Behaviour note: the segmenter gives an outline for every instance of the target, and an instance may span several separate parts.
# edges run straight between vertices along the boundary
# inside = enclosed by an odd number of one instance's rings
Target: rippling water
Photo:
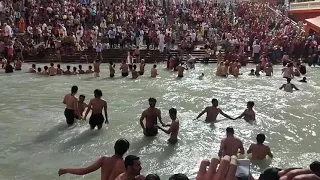
[[[110,76],[106,70],[108,66],[104,63],[101,78],[94,78],[90,75],[76,76],[65,76],[47,77],[19,72],[10,75],[0,74],[0,110],[0,180],[18,180],[31,179],[35,180],[52,179],[100,179],[100,171],[84,176],[67,175],[59,178],[56,171],[62,167],[76,167],[89,165],[100,156],[113,154],[113,146],[116,139],[123,137],[128,139],[131,143],[129,154],[135,154],[141,157],[143,169],[142,174],[157,173],[164,179],[175,173],[185,173],[191,178],[195,177],[196,172],[202,159],[211,157],[218,152],[220,140],[225,136],[225,127],[230,126],[235,127],[235,133],[244,143],[246,150],[253,141],[258,133],[265,133],[267,137],[266,143],[270,146],[275,156],[270,166],[284,167],[293,166],[307,166],[312,160],[320,158],[320,151],[316,144],[320,143],[319,137],[319,119],[320,69],[314,68],[308,68],[308,85],[293,81],[301,91],[292,93],[286,93],[277,89],[285,82],[280,73],[280,66],[276,67],[275,77],[253,77],[245,75],[237,79],[230,77],[226,79],[215,77],[216,64],[205,66],[197,64],[196,70],[187,71],[183,79],[178,80],[175,73],[164,70],[165,64],[158,64],[160,77],[153,79],[149,78],[151,65],[146,66],[147,72],[136,80],[120,78],[110,79],[105,77]],[[92,132],[88,131],[89,126],[84,123],[77,123],[74,127],[66,128],[63,112],[65,107],[62,103],[63,96],[70,91],[71,85],[79,85],[79,94],[86,94],[86,101],[93,97],[93,89],[100,88],[104,93],[103,97],[108,101],[110,124],[100,132]],[[165,121],[169,122],[168,109],[172,107],[177,108],[181,126],[179,143],[173,147],[167,145],[168,136],[162,132],[154,139],[144,138],[138,121],[142,111],[149,106],[147,100],[150,96],[158,99],[157,105],[162,111],[162,115]],[[221,110],[234,117],[239,115],[246,106],[246,102],[250,100],[255,102],[255,110],[257,114],[257,121],[256,125],[250,125],[243,120],[229,121],[219,115],[218,120],[227,120],[218,123],[213,127],[205,123],[193,120],[204,107],[210,105],[212,98],[218,98]],[[252,166],[252,172],[256,174],[268,165]],[[247,74],[253,66],[240,69]],[[206,77],[202,80],[196,79],[203,72]],[[31,65],[25,65],[25,70]]]

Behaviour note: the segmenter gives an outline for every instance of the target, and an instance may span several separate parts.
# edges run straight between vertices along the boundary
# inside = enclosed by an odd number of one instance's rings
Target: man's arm
[[[74,103],[73,101],[74,106],[74,110],[76,114],[77,114],[79,118],[82,118],[82,115],[79,110],[78,103],[78,99],[74,97]]]
[[[222,155],[222,154],[224,150],[224,145],[225,147],[224,142],[224,138],[221,142],[220,147],[218,154],[218,155],[221,159]]]
[[[235,118],[235,119],[239,119],[243,117],[244,117],[246,110],[242,113],[242,114]]]
[[[240,145],[239,148],[240,152],[238,153],[242,154],[245,154],[245,149],[244,151],[243,143],[239,140],[240,141]]]
[[[281,90],[282,89],[286,86],[285,85],[284,83],[279,89]]]
[[[63,100],[63,104],[66,104],[66,95],[65,95]]]
[[[107,102],[105,101],[104,107],[105,119],[105,123],[109,124],[108,116],[107,109]]]
[[[87,108],[84,118],[85,120],[87,116],[91,109],[92,106],[91,99],[87,107]]]
[[[270,148],[268,146],[267,149],[268,147],[267,155],[271,158],[273,158],[273,155]]]
[[[205,108],[197,117],[196,119],[199,119],[203,114],[207,112],[207,108]]]
[[[145,130],[146,129],[143,123],[143,119],[144,120],[146,116],[145,115],[145,111],[143,111],[140,118],[140,124],[143,130]]]
[[[220,114],[227,118],[231,120],[235,120],[234,119],[230,117],[230,116],[226,114],[220,109]]]
[[[172,130],[171,131],[172,128],[171,127],[167,130],[161,127],[157,126],[158,128],[167,134],[171,134]]]
[[[294,90],[299,90],[294,84],[290,84],[292,85],[292,88],[296,89]]]
[[[58,173],[60,177],[61,175],[69,173],[70,174],[80,175],[84,175],[95,171],[100,168],[103,164],[103,162],[105,157],[102,157],[100,158],[95,162],[91,165],[87,167],[83,168],[74,168],[60,169],[59,169]]]
[[[252,143],[247,151],[247,154],[253,153],[252,152]]]
[[[167,124],[163,123],[161,115],[161,112],[158,108],[158,116],[159,122],[163,125],[161,126],[165,126]]]

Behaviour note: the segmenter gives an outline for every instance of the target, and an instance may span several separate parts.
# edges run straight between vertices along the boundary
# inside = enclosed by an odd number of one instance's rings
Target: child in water
[[[84,111],[87,107],[87,104],[83,101],[85,101],[85,95],[80,95],[79,98],[78,102],[78,106],[80,113],[80,115],[82,115]],[[76,119],[79,119],[79,117],[76,117]]]
[[[255,117],[255,113],[253,109],[254,105],[254,102],[252,101],[248,101],[247,104],[247,108],[241,115],[234,119],[239,119],[243,117],[245,121],[246,120],[248,122],[252,122],[256,120]]]

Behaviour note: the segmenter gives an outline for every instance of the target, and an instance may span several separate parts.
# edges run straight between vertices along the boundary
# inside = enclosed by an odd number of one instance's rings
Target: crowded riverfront
[[[0,136],[1,162],[0,179],[80,179],[123,180],[186,180],[190,179],[203,180],[320,180],[319,144],[319,88],[318,35],[313,32],[306,32],[302,22],[294,22],[287,17],[285,10],[273,2],[265,3],[244,2],[215,4],[209,1],[200,2],[178,1],[120,1],[114,3],[90,0],[78,2],[74,1],[0,1],[0,13],[9,17],[1,19],[2,31],[0,43],[2,70],[0,74],[1,93]],[[118,58],[106,53],[119,51]],[[123,51],[127,52],[125,59],[119,53]],[[79,58],[70,63],[67,58]]]

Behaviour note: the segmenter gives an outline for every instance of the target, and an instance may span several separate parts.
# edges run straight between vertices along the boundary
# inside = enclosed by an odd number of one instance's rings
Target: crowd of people
[[[257,64],[256,70],[251,70],[250,75],[259,76],[262,71],[267,76],[273,76],[273,64],[283,62],[283,76],[288,82],[279,88],[289,92],[298,88],[290,82],[292,78],[306,74],[306,68],[300,61],[308,62],[309,66],[318,64],[318,35],[304,32],[302,22],[294,24],[281,14],[275,14],[266,3],[241,2],[234,4],[215,4],[210,1],[200,2],[173,1],[169,3],[160,1],[115,1],[109,4],[105,2],[92,0],[72,1],[9,0],[0,2],[0,20],[2,29],[0,43],[0,51],[2,58],[2,65],[6,73],[11,73],[15,70],[22,70],[23,59],[37,56],[44,57],[48,49],[53,49],[57,55],[57,60],[62,61],[61,55],[78,53],[83,54],[85,50],[97,52],[96,60],[87,70],[83,70],[81,65],[72,68],[68,65],[64,71],[58,63],[55,68],[54,63],[42,68],[33,64],[28,72],[46,76],[63,75],[92,74],[99,78],[102,59],[101,51],[110,48],[124,48],[135,49],[134,55],[139,59],[139,72],[136,65],[124,59],[120,66],[121,76],[126,77],[131,73],[133,80],[145,73],[145,64],[143,57],[139,57],[139,49],[157,50],[168,55],[167,69],[178,71],[178,77],[182,79],[185,70],[194,69],[196,60],[190,55],[185,58],[184,53],[191,54],[197,44],[202,44],[206,52],[202,60],[206,63],[211,56],[217,57],[218,62],[216,75],[222,77],[230,75],[237,77],[241,75],[240,70],[241,66],[245,65],[248,57],[252,57]],[[67,173],[81,175],[87,174],[101,168],[101,179],[131,180],[136,179],[156,180],[160,179],[157,174],[139,175],[142,168],[139,156],[129,155],[123,160],[124,155],[130,147],[130,143],[124,139],[119,139],[114,145],[115,155],[108,157],[101,157],[94,163],[86,168],[72,169],[59,169],[59,176]],[[238,138],[234,137],[234,129],[229,126],[226,130],[227,137],[221,141],[221,146],[218,153],[219,158],[214,158],[210,161],[202,160],[196,180],[236,180],[237,155],[245,153],[243,144]],[[91,110],[91,115],[89,122],[91,129],[102,128],[103,123],[109,123],[106,101],[102,99],[102,91],[97,88],[94,92],[94,98],[86,104],[84,95],[80,95],[79,99],[75,97],[79,87],[73,86],[70,93],[65,96],[63,102],[66,106],[65,113],[68,126],[74,124],[75,119],[86,119]],[[140,124],[145,136],[156,136],[159,129],[170,136],[168,140],[169,144],[176,144],[180,127],[176,108],[170,108],[169,114],[172,121],[169,125],[162,122],[160,110],[155,107],[157,100],[151,97],[149,101],[150,107],[141,113]],[[307,168],[290,169],[283,170],[272,168],[265,170],[260,176],[259,180],[319,180],[319,162],[314,162]],[[196,119],[207,113],[206,122],[215,123],[216,117],[220,114],[231,120],[240,118],[244,118],[247,122],[255,122],[254,102],[248,102],[246,110],[236,118],[231,117],[218,108],[218,100],[212,99],[212,105],[205,108]],[[270,148],[263,144],[266,138],[264,134],[257,134],[257,143],[250,146],[246,152],[255,160],[264,160],[266,156],[273,157]],[[116,72],[115,62],[110,62],[109,68],[110,78],[114,77]],[[189,179],[185,174],[175,174],[168,179]],[[177,56],[171,56],[169,51],[177,45],[179,52]],[[151,70],[151,77],[157,77],[157,64]],[[253,179],[249,173],[242,179]],[[224,49],[224,55],[218,49]],[[162,126],[158,126],[158,119]],[[203,74],[198,78],[203,78]]]

